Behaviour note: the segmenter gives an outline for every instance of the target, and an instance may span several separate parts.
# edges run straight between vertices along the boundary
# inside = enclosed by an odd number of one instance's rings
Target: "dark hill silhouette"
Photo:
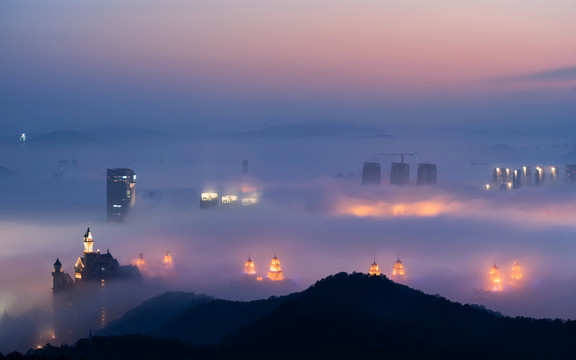
[[[271,313],[286,301],[291,300],[299,295],[289,295],[281,297],[272,297],[266,300],[261,300],[246,302],[219,300],[215,300],[193,308],[183,313],[166,323],[157,330],[148,334],[155,337],[168,338],[174,338],[194,344],[215,344],[225,339],[228,335],[266,315]]]
[[[415,359],[514,359],[573,358],[576,323],[572,321],[544,320],[504,317],[476,306],[458,304],[436,295],[428,295],[391,281],[384,276],[370,277],[364,274],[339,273],[322,280],[303,292],[283,297],[244,303],[218,300],[194,307],[162,326],[163,335],[179,337],[188,336],[196,341],[202,339],[202,330],[209,334],[207,338],[230,332],[234,332],[217,345],[201,346],[165,339],[157,339],[140,336],[96,338],[92,353],[88,352],[85,340],[72,347],[52,348],[31,352],[28,356],[53,358],[68,356],[74,359],[84,358],[113,360],[125,358],[130,348],[130,358],[147,359],[157,358],[165,346],[167,358],[224,359],[244,358],[259,359],[271,358],[276,359],[356,359],[365,357]]]
[[[139,306],[128,311],[124,316],[112,322],[97,334],[102,335],[144,334],[158,329],[162,324],[167,322],[177,315],[196,306],[205,303],[215,298],[205,295],[198,295],[193,293],[177,292],[168,292],[150,299],[146,301]]]

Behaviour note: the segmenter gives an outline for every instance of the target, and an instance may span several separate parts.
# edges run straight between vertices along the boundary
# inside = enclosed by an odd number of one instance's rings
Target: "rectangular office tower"
[[[135,188],[136,176],[133,170],[128,168],[115,168],[111,169],[107,169],[107,215],[108,221],[118,223],[123,221],[129,210],[135,203]]]
[[[513,170],[512,181],[512,187],[513,189],[517,189],[521,188],[522,184],[522,169],[518,169],[520,170]]]
[[[417,176],[417,185],[433,185],[437,183],[437,168],[436,164],[421,163],[418,165]]]
[[[576,183],[576,164],[567,164],[565,168],[565,170],[566,182],[571,183]]]
[[[391,172],[390,179],[390,184],[395,185],[409,185],[409,164],[401,162],[402,163],[392,162]]]
[[[541,167],[536,167],[535,169],[534,184],[535,186],[539,186],[544,184],[545,176],[544,169]]]
[[[379,163],[375,162],[364,162],[362,172],[362,185],[369,184],[374,184],[381,185],[381,167]]]
[[[522,170],[521,184],[524,186],[531,186],[532,184],[532,176],[531,167],[529,166],[523,166],[521,170]]]

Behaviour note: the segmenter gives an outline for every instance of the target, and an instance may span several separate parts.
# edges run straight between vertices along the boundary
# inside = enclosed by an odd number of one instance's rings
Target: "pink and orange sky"
[[[40,115],[19,104],[23,95],[39,102],[38,110],[44,117],[65,125],[74,123],[70,119],[104,102],[110,111],[99,115],[120,118],[128,124],[140,115],[138,107],[155,99],[148,112],[163,113],[177,123],[190,116],[218,119],[222,124],[243,118],[271,118],[276,113],[296,111],[301,120],[312,113],[338,114],[338,109],[325,110],[336,104],[352,114],[359,108],[399,102],[465,102],[480,97],[500,100],[509,93],[534,106],[534,98],[544,98],[543,106],[564,108],[559,114],[566,116],[574,99],[576,52],[576,3],[571,0],[535,1],[371,1],[298,0],[285,2],[265,0],[169,1],[134,0],[77,2],[73,1],[4,0],[0,5],[0,38],[3,67],[0,71],[6,87],[2,90],[5,105],[0,117],[7,119],[19,118],[32,126],[36,123],[28,118]],[[147,125],[155,123],[150,115]],[[229,113],[220,108],[230,106]]]

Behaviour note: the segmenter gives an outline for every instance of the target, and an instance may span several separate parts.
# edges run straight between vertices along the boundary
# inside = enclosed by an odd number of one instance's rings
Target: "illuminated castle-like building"
[[[280,281],[284,280],[281,268],[280,262],[276,255],[277,254],[275,254],[270,264],[270,269],[268,273],[268,279],[272,281]]]
[[[380,271],[378,265],[375,261],[375,258],[374,261],[371,266],[369,270],[369,275],[372,276],[378,276],[380,275]]]
[[[514,261],[513,265],[512,266],[510,278],[510,285],[515,287],[522,286],[523,274],[522,268],[517,261]]]
[[[99,250],[94,251],[94,243],[89,226],[84,236],[83,241],[84,250],[81,256],[77,260],[74,266],[75,273],[74,280],[66,273],[62,271],[62,265],[59,259],[56,260],[52,274],[53,278],[53,292],[57,293],[69,289],[86,282],[97,282],[103,280],[119,278],[140,278],[140,273],[137,267],[132,265],[120,266],[117,260],[110,254],[109,249],[105,254],[101,254]]]
[[[398,258],[394,265],[392,273],[392,278],[396,279],[397,280],[405,280],[405,271],[404,266],[400,260],[399,258]]]
[[[256,272],[254,263],[250,256],[249,257],[245,264],[244,269],[244,278],[246,279],[250,279],[255,278]]]
[[[490,270],[489,275],[489,286],[488,291],[495,292],[501,292],[502,290],[502,283],[499,271],[499,269],[495,263]]]

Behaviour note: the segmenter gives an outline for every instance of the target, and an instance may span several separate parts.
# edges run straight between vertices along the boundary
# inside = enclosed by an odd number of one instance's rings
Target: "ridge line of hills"
[[[359,273],[339,273],[321,280],[306,290],[289,295],[248,302],[239,302],[205,298],[197,295],[189,296],[192,300],[201,300],[190,308],[166,320],[154,330],[135,334],[93,337],[91,351],[88,339],[82,339],[73,346],[49,347],[27,353],[26,358],[61,359],[104,359],[111,360],[129,358],[152,359],[197,359],[272,358],[278,359],[299,358],[357,358],[361,356],[376,356],[384,358],[401,356],[405,358],[529,359],[554,357],[565,358],[574,353],[573,339],[576,335],[576,321],[506,317],[474,305],[465,305],[450,301],[438,295],[429,295],[394,282],[383,276],[370,276]]]

